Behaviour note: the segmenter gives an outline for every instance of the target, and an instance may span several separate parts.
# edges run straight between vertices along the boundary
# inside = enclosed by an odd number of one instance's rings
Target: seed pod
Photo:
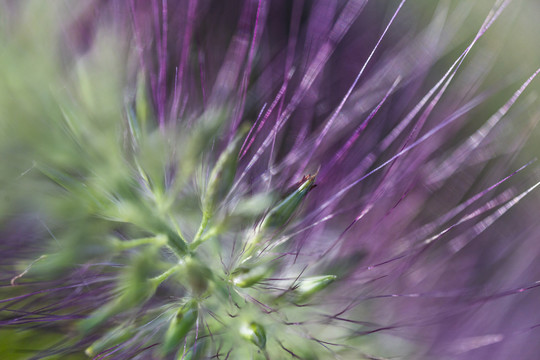
[[[265,330],[263,326],[255,322],[250,322],[252,323],[242,325],[239,330],[242,337],[247,340],[251,342],[261,349],[261,350],[265,350],[266,340],[266,334]]]
[[[291,217],[307,194],[314,186],[316,175],[307,175],[295,187],[290,194],[277,204],[266,216],[261,225],[261,230],[267,229],[271,229],[283,226]]]
[[[197,303],[194,301],[190,301],[179,309],[171,320],[163,341],[162,350],[164,354],[168,354],[178,347],[183,340],[196,323],[198,316],[198,312]]]
[[[300,280],[297,286],[294,290],[297,295],[297,299],[296,300],[301,302],[308,299],[331,284],[337,277],[334,275],[325,275],[321,276],[317,276],[305,278]]]

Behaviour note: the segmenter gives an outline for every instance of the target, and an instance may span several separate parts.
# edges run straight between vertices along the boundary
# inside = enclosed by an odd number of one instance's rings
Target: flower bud
[[[295,187],[292,192],[276,205],[267,215],[263,221],[260,228],[263,229],[270,229],[283,226],[291,217],[309,191],[313,188],[316,175],[307,175]]]
[[[252,323],[242,325],[239,330],[242,337],[247,340],[251,342],[261,349],[264,349],[266,344],[266,334],[265,330],[263,326],[255,322],[250,322]]]
[[[197,321],[198,315],[197,303],[194,301],[190,301],[180,308],[173,317],[165,334],[164,341],[163,340],[162,350],[164,354],[168,354],[178,347],[182,341],[193,327]]]
[[[325,275],[321,276],[317,276],[305,278],[300,280],[298,285],[294,289],[297,296],[297,301],[305,301],[318,292],[324,289],[332,283],[337,277],[334,275]]]

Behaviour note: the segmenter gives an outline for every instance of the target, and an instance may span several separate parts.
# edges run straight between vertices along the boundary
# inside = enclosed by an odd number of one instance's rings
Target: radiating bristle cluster
[[[497,71],[497,50],[490,42],[511,26],[511,18],[534,5],[502,0],[487,8],[478,3],[341,0],[300,1],[98,0],[78,3],[0,0],[0,195],[0,271],[0,358],[13,359],[436,359],[535,359],[539,347],[533,339],[540,320],[529,314],[539,286],[537,223],[533,209],[539,182],[531,149],[539,116],[535,78],[540,70],[525,64],[508,74]],[[473,15],[482,10],[481,22]]]

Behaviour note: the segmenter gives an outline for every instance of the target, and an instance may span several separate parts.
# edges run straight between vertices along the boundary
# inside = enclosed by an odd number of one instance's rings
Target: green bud
[[[254,285],[267,276],[269,271],[266,267],[262,266],[252,268],[246,267],[240,267],[236,269],[233,273],[232,282],[235,286],[242,288],[246,288],[250,287]]]
[[[264,350],[266,343],[266,334],[265,330],[263,326],[255,322],[250,322],[252,323],[242,325],[239,330],[241,336],[245,339],[251,342],[261,349]]]
[[[198,312],[197,303],[194,301],[190,301],[180,308],[175,314],[170,323],[166,333],[165,334],[162,350],[164,354],[168,354],[178,347],[183,340],[196,323],[198,316]]]
[[[136,331],[136,329],[132,326],[126,326],[125,324],[114,328],[106,333],[85,350],[85,354],[90,357],[94,357],[101,352],[113,347],[126,341],[132,338]]]
[[[289,191],[287,196],[276,204],[268,213],[258,228],[253,230],[251,234],[248,235],[245,248],[245,251],[243,255],[244,261],[251,258],[257,247],[263,238],[266,230],[272,230],[280,227],[284,225],[289,221],[293,214],[307,194],[314,186],[314,182],[317,174],[304,176],[304,178]]]
[[[318,292],[324,289],[332,283],[337,277],[334,275],[324,275],[322,276],[317,276],[305,278],[300,280],[298,285],[294,290],[298,296],[297,301],[304,301],[314,295]]]
[[[260,228],[263,229],[270,229],[283,226],[291,217],[307,194],[314,186],[313,184],[317,175],[307,175],[293,189],[291,193],[278,203],[267,215],[263,221]]]

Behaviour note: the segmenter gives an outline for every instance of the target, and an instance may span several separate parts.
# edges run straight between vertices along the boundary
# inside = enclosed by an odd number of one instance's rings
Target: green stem
[[[116,249],[121,251],[126,250],[145,245],[149,245],[164,246],[167,242],[167,238],[163,235],[159,235],[155,236],[136,239],[125,241],[121,241],[117,239],[114,240],[114,245]]]
[[[204,232],[211,217],[209,213],[207,211],[203,211],[201,222],[198,230],[193,240],[190,245],[190,250],[195,250],[205,239],[201,236]]]
[[[169,277],[177,271],[180,270],[181,266],[182,265],[178,264],[170,268],[161,274],[149,280],[149,281],[153,283],[153,285],[157,287],[159,285]]]
[[[206,241],[211,238],[218,235],[219,234],[223,231],[223,226],[221,225],[219,226],[214,226],[201,237],[200,240],[201,243]]]

